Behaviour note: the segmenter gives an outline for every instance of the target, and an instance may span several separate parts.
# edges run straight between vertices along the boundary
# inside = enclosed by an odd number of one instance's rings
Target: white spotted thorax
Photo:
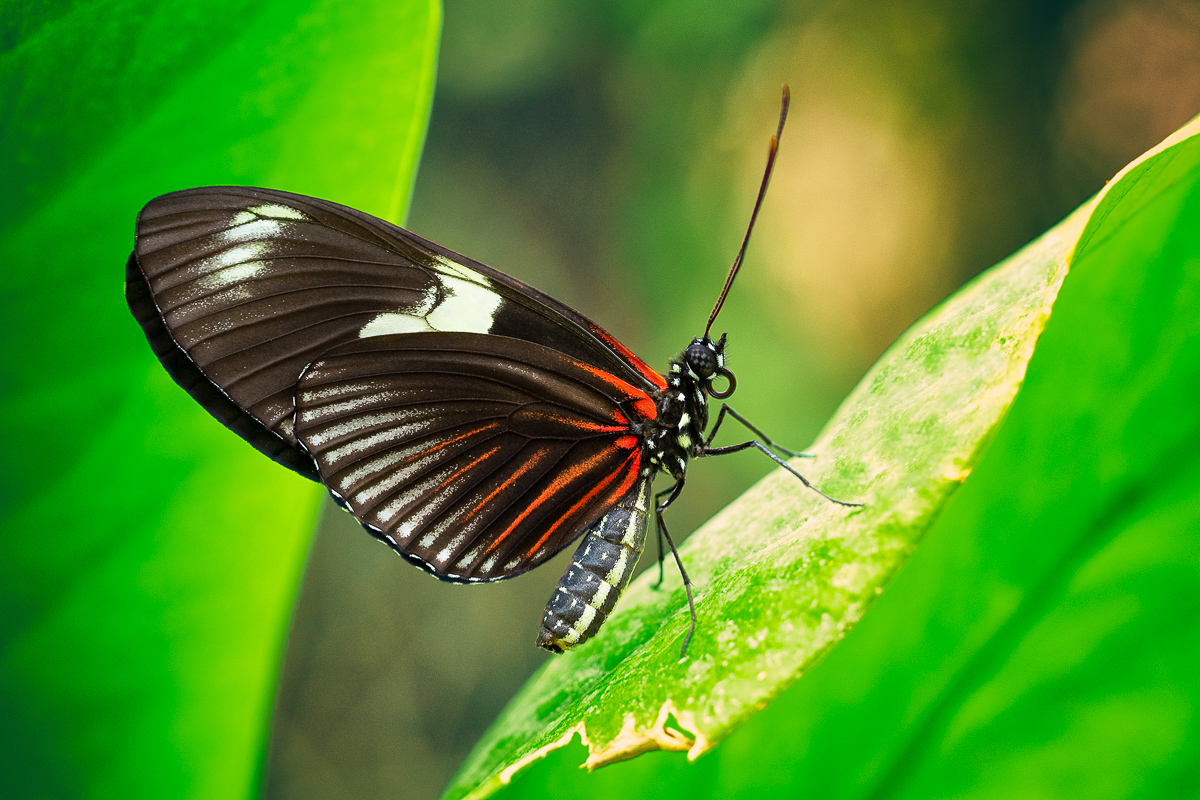
[[[694,339],[680,355],[672,359],[665,377],[667,387],[654,395],[657,413],[655,421],[635,430],[642,440],[641,470],[634,490],[586,530],[572,561],[547,606],[537,644],[553,652],[562,652],[591,638],[604,623],[628,583],[645,544],[647,530],[655,510],[651,506],[651,487],[654,477],[662,471],[678,482],[683,481],[689,459],[703,453],[708,422],[708,397],[728,398],[735,386],[732,375],[725,367],[725,335],[717,341],[704,337]],[[715,390],[711,382],[718,374],[730,382],[724,391]]]

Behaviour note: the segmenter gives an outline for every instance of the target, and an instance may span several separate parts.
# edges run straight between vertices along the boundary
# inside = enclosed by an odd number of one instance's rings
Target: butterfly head
[[[721,399],[729,397],[737,386],[733,373],[725,367],[725,351],[726,335],[722,334],[718,340],[714,341],[707,336],[695,338],[684,352],[684,361],[692,375],[708,394],[714,398]],[[724,378],[728,384],[725,390],[717,390],[713,384],[716,377]]]

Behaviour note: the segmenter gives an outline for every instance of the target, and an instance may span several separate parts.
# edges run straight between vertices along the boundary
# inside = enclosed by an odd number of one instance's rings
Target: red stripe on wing
[[[592,323],[591,328],[593,333],[603,340],[607,345],[615,351],[628,363],[632,366],[645,378],[660,389],[667,389],[667,384],[663,376],[651,368],[606,331]]]
[[[657,415],[656,405],[649,395],[618,377],[586,363],[576,361],[572,359],[574,365],[597,378],[614,390],[620,393],[620,401],[630,403],[639,417],[646,421],[653,421]]]
[[[613,494],[617,498],[622,497],[628,492],[637,476],[640,463],[640,451],[636,451],[630,454],[622,468],[612,473],[593,489],[561,515],[555,523],[549,527],[539,540],[527,551],[526,558],[531,558],[546,542],[560,526],[582,508],[592,503],[598,494],[604,491],[621,473],[621,469],[625,471],[625,477]]]
[[[510,429],[533,438],[567,438],[576,439],[609,434],[626,434],[630,429],[628,422],[616,425],[597,422],[569,409],[550,403],[528,403],[510,413],[508,420]]]
[[[494,489],[476,503],[474,507],[463,516],[462,521],[464,527],[473,517],[486,508],[491,501],[521,479],[527,473],[534,468],[539,467],[544,459],[545,453],[541,452],[526,460],[501,483]]]
[[[536,498],[532,500],[510,525],[489,544],[485,551],[485,555],[492,553],[526,518],[536,511],[539,507],[569,486],[574,481],[584,476],[587,472],[605,459],[607,455],[606,450],[601,450],[588,459],[565,467]]]
[[[447,477],[440,483],[438,488],[443,491],[455,483],[460,477],[474,469],[478,465],[487,460],[500,451],[500,447],[494,447],[470,461],[452,474]]]
[[[656,405],[652,399],[647,396],[644,396],[635,400],[633,404],[634,409],[645,421],[652,421],[656,419],[657,415]]]

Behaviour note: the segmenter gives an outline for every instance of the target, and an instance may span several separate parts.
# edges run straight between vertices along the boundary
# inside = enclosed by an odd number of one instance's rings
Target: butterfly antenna
[[[724,286],[709,317],[703,337],[708,337],[711,328],[724,303],[733,282],[741,266],[754,225],[763,201],[776,158],[779,142],[786,119],[790,101],[790,91],[786,83],[782,89],[781,108],[777,132],[770,140],[768,158],[762,181],[746,233],[738,253],[727,276]]]

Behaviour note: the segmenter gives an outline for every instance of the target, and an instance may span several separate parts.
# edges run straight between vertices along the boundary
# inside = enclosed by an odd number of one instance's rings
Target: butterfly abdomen
[[[586,531],[570,565],[562,577],[546,608],[537,644],[553,652],[562,652],[592,637],[611,613],[628,582],[644,547],[649,518],[650,480],[641,480],[635,488]]]

